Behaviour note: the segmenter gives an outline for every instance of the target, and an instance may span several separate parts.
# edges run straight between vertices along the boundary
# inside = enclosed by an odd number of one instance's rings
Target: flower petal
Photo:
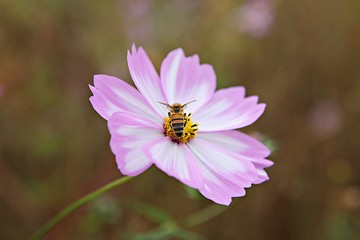
[[[210,141],[217,145],[224,147],[232,151],[242,154],[242,155],[254,158],[264,158],[270,155],[270,150],[262,143],[256,139],[248,135],[236,130],[228,130],[230,131],[207,132],[203,132],[197,136],[200,137],[198,138]]]
[[[256,168],[259,176],[259,178],[254,181],[255,184],[261,183],[269,179],[267,174],[264,169],[273,165],[273,162],[264,158],[270,155],[270,150],[266,146],[256,139],[241,132],[233,130],[228,131],[210,132],[203,132],[196,137],[207,141],[211,142],[216,145],[223,147],[229,150],[240,154],[242,158],[246,159],[252,162]]]
[[[132,112],[137,114],[142,115],[155,121],[162,125],[163,119],[157,115],[147,103],[144,98],[136,89],[125,82],[115,77],[104,75],[94,75],[94,84],[97,89],[111,102],[116,106],[124,111],[128,112]]]
[[[132,78],[136,86],[140,92],[144,97],[151,107],[162,117],[167,116],[167,108],[157,102],[166,102],[166,100],[163,92],[158,74],[146,53],[141,47],[137,50],[133,44],[131,54],[129,50],[127,56],[129,70]]]
[[[259,175],[258,179],[253,182],[253,184],[259,184],[265,182],[265,181],[269,180],[269,178],[267,173],[264,169],[258,168],[257,167],[258,175]]]
[[[265,104],[257,104],[258,98],[257,96],[253,96],[245,98],[244,99],[245,91],[243,87],[230,87],[232,88],[223,89],[216,92],[208,103],[192,115],[195,122],[199,123],[199,130],[207,132],[212,131],[230,130],[247,126],[256,121],[264,111],[265,107]]]
[[[229,206],[232,200],[232,197],[241,197],[245,195],[246,193],[244,188],[235,184],[231,182],[226,179],[224,179],[219,175],[213,172],[211,172],[207,169],[205,169],[204,172],[204,176],[205,176],[210,180],[207,180],[204,188],[199,190],[201,194],[205,196],[207,198],[219,204],[225,205]]]
[[[169,137],[164,137],[161,139],[157,139],[150,142],[143,146],[143,149],[146,155],[150,160],[156,164],[156,166],[165,172],[170,176],[172,176],[176,178],[180,181],[189,186],[197,189],[202,188],[204,184],[204,180],[196,160],[189,150],[185,144],[179,144],[172,141]]]
[[[152,162],[146,157],[142,149],[143,145],[148,142],[164,136],[161,128],[157,127],[157,124],[141,116],[132,113],[118,112],[112,115],[109,120],[108,123],[109,130],[111,134],[111,139],[110,144],[112,151],[116,156],[116,160],[119,170],[125,175],[135,176],[141,173],[151,166]]]
[[[200,65],[198,54],[190,57],[185,57],[184,53],[182,49],[176,49],[169,53],[161,65],[161,82],[167,99],[167,103],[171,104],[176,103],[180,103],[184,104],[191,101],[196,100],[195,102],[186,107],[188,112],[193,112],[211,99],[216,87],[216,76],[212,66],[205,64]]]
[[[90,85],[89,86],[89,87],[93,94],[89,99],[93,107],[99,114],[101,116],[105,119],[108,120],[113,113],[115,112],[122,111],[119,107],[115,105],[108,99],[104,96],[104,94],[94,87]]]
[[[196,138],[187,144],[198,161],[200,168],[205,180],[204,188],[199,189],[204,196],[220,204],[228,205],[231,201],[231,197],[242,196],[245,194],[244,188],[249,187],[258,177],[257,171],[253,164],[245,158],[240,158],[242,156],[225,148],[216,145],[211,142],[198,138]]]

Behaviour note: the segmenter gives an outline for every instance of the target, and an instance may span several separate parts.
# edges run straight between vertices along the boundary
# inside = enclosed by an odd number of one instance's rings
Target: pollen
[[[190,116],[192,114],[190,113],[189,115],[185,114],[184,117],[184,123],[185,123],[182,135],[181,137],[176,136],[174,131],[171,125],[171,121],[170,117],[165,117],[164,120],[164,125],[165,135],[169,137],[174,141],[180,143],[186,143],[190,140],[196,137],[199,124],[193,122]]]

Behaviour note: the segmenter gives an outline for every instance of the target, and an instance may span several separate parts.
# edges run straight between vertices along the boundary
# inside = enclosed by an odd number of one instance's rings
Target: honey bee
[[[187,105],[191,103],[197,101],[195,100],[183,104],[177,103],[175,103],[171,105],[165,103],[159,102],[158,103],[162,104],[168,107],[169,110],[168,115],[169,119],[170,117],[170,124],[175,137],[179,139],[183,136],[184,132],[184,128],[186,125],[186,113],[184,113],[184,110]],[[192,115],[190,113],[188,116]]]

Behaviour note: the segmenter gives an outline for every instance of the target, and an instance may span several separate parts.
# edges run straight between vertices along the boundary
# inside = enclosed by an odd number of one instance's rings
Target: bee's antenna
[[[169,104],[157,101],[157,102],[170,108],[171,106]]]
[[[194,100],[189,102],[188,102],[182,105],[182,107],[186,107],[187,105],[196,101],[198,100]]]

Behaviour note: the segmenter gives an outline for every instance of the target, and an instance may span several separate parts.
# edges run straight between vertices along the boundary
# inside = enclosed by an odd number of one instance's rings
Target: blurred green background
[[[271,158],[276,164],[268,170],[271,180],[248,190],[246,196],[235,201],[227,211],[205,223],[187,229],[198,234],[186,236],[184,239],[212,239],[242,239],[267,240],[324,239],[335,240],[360,239],[360,120],[360,0],[282,0],[275,1],[259,0],[247,1],[225,0],[132,0],[86,1],[36,0],[0,0],[0,239],[26,239],[47,220],[65,206],[89,192],[121,176],[109,147],[109,135],[105,121],[92,108],[88,99],[91,95],[87,85],[92,83],[92,75],[99,73],[114,75],[132,84],[127,68],[126,53],[133,43],[143,46],[157,69],[168,52],[181,46],[187,55],[199,54],[201,62],[213,65],[217,74],[219,88],[244,84],[248,95],[258,95],[267,106],[266,112],[254,125],[241,130],[260,138],[274,149]],[[45,239],[151,239],[140,235],[158,228],[157,218],[166,212],[177,222],[213,203],[203,198],[192,198],[178,181],[153,167],[132,181],[118,188],[72,214],[53,229]],[[159,234],[152,239],[161,239]]]

